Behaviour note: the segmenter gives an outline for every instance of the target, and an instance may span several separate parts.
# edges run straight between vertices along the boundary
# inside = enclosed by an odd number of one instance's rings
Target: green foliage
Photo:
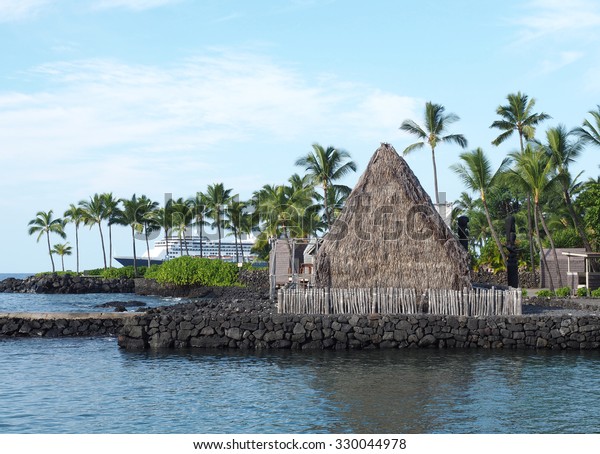
[[[97,269],[92,269],[83,271],[83,275],[88,276],[101,276],[104,269],[102,268],[95,268]]]
[[[101,277],[107,279],[117,279],[126,278],[130,279],[136,277],[135,275],[133,266],[127,266],[120,268],[106,268],[108,269],[101,268],[93,269],[84,271],[83,275],[90,276],[94,276]],[[145,267],[138,267],[138,272],[137,277],[144,277],[146,269]]]
[[[571,294],[571,288],[567,286],[568,287],[562,287],[558,289],[556,289],[555,293],[557,297],[566,298],[564,297],[569,297]]]
[[[151,276],[158,282],[179,285],[225,286],[234,286],[241,285],[238,279],[239,271],[236,263],[222,262],[224,261],[188,256],[183,256],[165,262],[156,270],[151,271]]]
[[[537,292],[537,294],[538,297],[551,297],[555,296],[555,293],[552,291],[547,289],[543,289]]]
[[[144,277],[147,279],[156,279],[159,271],[161,267],[161,265],[154,264],[149,267],[145,269]]]
[[[489,268],[495,273],[502,271],[506,269],[501,256],[495,242],[493,241],[487,241],[484,246],[480,250],[480,255],[477,261],[476,266],[479,268]]]
[[[591,293],[591,296],[594,298],[600,298],[600,288],[595,290],[594,289]]]
[[[598,181],[590,180],[583,185],[583,189],[578,195],[575,204],[578,210],[584,214],[583,221],[590,240],[595,248],[600,247],[600,177]]]
[[[580,297],[586,297],[587,295],[587,289],[585,287],[581,287],[577,289],[577,296]]]
[[[136,277],[133,266],[127,266],[120,268],[107,268],[106,270],[102,270],[100,276],[106,279],[123,279],[121,278],[131,279]],[[144,276],[145,267],[138,267],[138,276],[140,277]]]
[[[49,276],[53,275],[62,276],[78,276],[80,273],[75,272],[71,271],[58,271],[56,272],[42,272],[35,274],[36,277]]]
[[[579,248],[583,247],[583,242],[576,229],[572,228],[567,228],[563,229],[555,229],[552,234],[556,249],[557,248]],[[549,241],[545,241],[545,247],[549,247]]]

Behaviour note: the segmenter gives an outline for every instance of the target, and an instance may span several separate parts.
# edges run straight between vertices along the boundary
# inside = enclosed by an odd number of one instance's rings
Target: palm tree
[[[560,125],[556,127],[548,129],[546,133],[547,143],[543,146],[547,154],[551,158],[557,174],[557,179],[561,186],[565,203],[574,226],[581,238],[586,251],[593,252],[588,238],[574,209],[570,190],[572,186],[573,180],[569,171],[569,166],[580,154],[584,145],[581,140],[575,141],[569,141],[569,137],[572,133],[567,132],[564,125]]]
[[[576,135],[586,143],[591,144],[596,146],[600,146],[600,105],[598,105],[596,110],[589,111],[589,113],[593,118],[593,123],[586,119],[581,127],[574,128],[573,133]]]
[[[238,238],[241,246],[242,221],[247,205],[244,201],[240,201],[236,196],[230,200],[225,214],[226,217],[224,226],[231,230],[234,237],[236,256],[236,262],[239,262]],[[242,250],[242,263],[244,258],[243,255],[243,247]]]
[[[104,269],[107,269],[107,264],[104,239],[102,228],[102,222],[107,219],[107,216],[104,203],[104,198],[100,195],[96,193],[95,195],[88,200],[83,200],[79,202],[80,207],[84,209],[85,213],[84,217],[85,219],[85,223],[92,228],[94,224],[97,224],[99,230],[103,255]]]
[[[119,200],[114,198],[112,193],[102,193],[101,196],[105,212],[105,216],[108,223],[109,245],[109,266],[112,267],[112,225],[115,223],[114,220],[118,215],[119,207],[118,209]]]
[[[150,234],[155,231],[160,230],[161,226],[156,217],[156,211],[158,208],[158,202],[150,200],[146,195],[142,195],[139,200],[141,207],[141,221],[147,249],[147,266],[150,267],[151,265],[149,238]]]
[[[532,111],[537,101],[533,98],[529,99],[528,95],[519,92],[507,95],[508,104],[503,106],[498,106],[496,113],[503,119],[494,121],[490,127],[499,129],[503,132],[497,138],[492,141],[492,144],[498,146],[510,137],[516,130],[519,134],[520,148],[522,153],[524,150],[524,140],[530,140],[534,138],[536,126],[543,121],[552,117],[545,113],[533,113]]]
[[[314,191],[312,187],[295,187],[291,185],[266,185],[253,194],[253,202],[257,210],[262,226],[262,231],[258,239],[263,244],[268,238],[277,237],[283,237],[287,243],[290,259],[290,270],[294,274],[294,267],[291,238],[305,236],[307,232],[307,212],[313,204],[313,197]],[[310,228],[313,229],[312,218]]]
[[[158,225],[164,230],[164,234],[166,249],[166,257],[169,257],[169,242],[170,232],[173,227],[173,212],[172,208],[173,204],[172,198],[166,201],[166,202],[164,207],[160,207],[153,211],[152,216],[157,225]]]
[[[534,98],[529,99],[528,95],[520,92],[507,94],[508,105],[498,106],[496,112],[501,118],[501,120],[494,121],[490,127],[499,129],[503,131],[497,138],[492,141],[492,144],[498,146],[510,137],[516,131],[518,131],[521,154],[524,150],[524,140],[533,140],[535,133],[535,127],[544,120],[552,118],[544,112],[538,113],[532,112],[536,102]],[[530,257],[532,265],[532,269],[535,273],[535,265],[533,247],[533,239],[531,213],[531,200],[529,196],[527,199],[527,220],[528,238],[530,246]]]
[[[232,189],[225,189],[223,183],[214,183],[216,184],[209,185],[205,194],[207,205],[207,216],[213,220],[211,226],[217,228],[218,236],[218,255],[221,259],[221,244],[222,230],[224,226],[224,221],[223,217],[224,213],[224,208],[229,202]]]
[[[328,199],[326,204],[324,200],[324,196],[315,191],[315,187],[314,178],[309,174],[302,176],[298,174],[294,174],[288,179],[289,193],[297,196],[301,195],[302,200],[298,206],[296,219],[297,227],[293,235],[300,238],[310,237],[318,232],[323,232],[328,230],[328,226],[333,224],[338,214],[336,202],[339,193],[349,194],[351,190],[349,187],[342,185],[331,185],[328,189]],[[330,215],[329,222],[325,213],[325,206]],[[309,199],[313,202],[308,203]]]
[[[460,119],[458,115],[451,113],[445,114],[445,107],[431,102],[426,102],[425,109],[424,126],[422,127],[412,120],[408,119],[401,124],[400,129],[417,137],[420,141],[408,146],[403,153],[405,156],[415,150],[420,149],[427,144],[431,149],[434,179],[434,188],[436,205],[439,205],[439,197],[435,149],[438,143],[456,143],[463,149],[467,147],[467,141],[462,134],[451,134],[445,135],[448,126]]]
[[[254,235],[253,234],[258,231],[259,219],[259,214],[255,211],[252,200],[245,202],[247,208],[243,210],[240,220],[240,239],[242,234],[246,234],[248,236]],[[242,244],[241,248],[242,256],[242,261],[245,261],[243,246]]]
[[[198,191],[195,197],[190,198],[187,200],[187,204],[190,208],[193,214],[193,221],[196,227],[199,228],[200,248],[200,257],[203,257],[203,247],[204,227],[210,224],[206,221],[207,209],[207,203],[206,196],[202,192]]]
[[[347,151],[341,150],[330,146],[326,149],[316,143],[312,145],[313,151],[305,156],[298,159],[295,164],[304,167],[308,174],[313,180],[315,185],[322,187],[324,192],[323,197],[324,211],[328,229],[332,227],[332,214],[328,206],[330,188],[341,186],[333,183],[342,178],[351,172],[356,171],[356,165]]]
[[[62,219],[53,219],[53,210],[49,210],[48,212],[41,211],[36,213],[36,218],[28,222],[29,229],[28,230],[29,235],[38,234],[36,242],[39,242],[40,239],[45,233],[47,241],[48,251],[51,261],[52,267],[52,272],[55,272],[55,266],[52,254],[52,251],[50,243],[50,233],[54,233],[58,235],[62,238],[66,238],[66,235],[64,231],[64,223]]]
[[[193,213],[188,204],[183,198],[179,198],[173,202],[171,208],[173,230],[177,232],[180,245],[183,244],[187,256],[189,253],[186,234],[188,227],[191,223],[193,218]]]
[[[510,153],[516,165],[512,172],[518,182],[530,192],[534,206],[534,223],[540,249],[542,260],[546,269],[550,275],[549,268],[543,252],[543,246],[541,242],[538,218],[541,223],[551,247],[552,252],[554,257],[559,281],[559,287],[563,287],[561,274],[558,265],[558,260],[553,239],[549,231],[542,212],[540,208],[540,202],[542,197],[546,191],[550,190],[556,179],[553,175],[553,164],[552,160],[545,152],[543,148],[538,147],[535,151],[531,145],[527,145],[523,153]],[[554,289],[554,284],[550,277],[550,282],[552,290]]]
[[[136,240],[136,234],[143,232],[143,219],[145,212],[146,202],[139,198],[134,193],[131,199],[119,199],[123,206],[123,209],[118,212],[114,219],[114,223],[120,225],[129,226],[131,229],[133,256],[133,260],[134,274],[137,275],[137,263]]]
[[[75,206],[74,204],[70,204],[69,208],[65,211],[63,216],[67,222],[73,223],[75,227],[76,247],[76,270],[79,274],[79,246],[78,231],[80,224],[85,222],[85,211],[80,207]]]
[[[52,253],[55,254],[59,255],[61,258],[62,269],[63,273],[65,271],[64,260],[64,256],[67,255],[71,255],[72,253],[72,248],[69,244],[68,242],[64,244],[55,244],[52,249]]]
[[[467,188],[474,192],[479,192],[484,209],[489,228],[492,236],[500,253],[505,266],[507,263],[507,257],[496,231],[493,225],[488,206],[486,197],[487,193],[494,185],[499,176],[504,172],[509,162],[508,158],[504,159],[498,169],[494,172],[492,172],[491,164],[481,148],[478,148],[469,152],[461,153],[460,158],[464,164],[456,164],[450,167],[461,179]]]
[[[268,232],[272,236],[278,237],[282,236],[289,239],[301,235],[305,230],[305,226],[302,225],[305,210],[312,205],[312,188],[299,188],[288,185],[264,185],[260,190],[255,192],[253,197],[262,225],[262,230]]]

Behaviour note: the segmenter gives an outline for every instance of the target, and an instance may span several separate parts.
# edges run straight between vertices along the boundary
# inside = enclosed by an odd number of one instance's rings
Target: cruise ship
[[[159,239],[155,241],[153,246],[150,250],[150,264],[160,264],[167,260],[187,255],[215,259],[219,259],[219,241],[206,238],[193,237],[187,236],[181,239],[172,235],[171,237]],[[228,239],[225,241],[221,238],[220,247],[222,260],[232,262],[251,262],[257,259],[257,255],[251,251],[256,239],[254,236],[248,236],[237,244]],[[133,256],[114,256],[115,260],[124,266],[133,266]],[[148,261],[148,253],[144,252],[142,256],[137,258],[137,264],[141,266],[147,265]]]

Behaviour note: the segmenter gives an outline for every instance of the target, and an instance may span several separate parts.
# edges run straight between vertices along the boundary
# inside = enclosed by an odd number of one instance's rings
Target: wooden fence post
[[[283,302],[283,290],[281,289],[279,289],[277,293],[278,311],[278,313],[284,313]]]

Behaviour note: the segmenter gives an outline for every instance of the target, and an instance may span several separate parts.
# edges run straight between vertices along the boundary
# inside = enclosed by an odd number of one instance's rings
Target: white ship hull
[[[171,259],[183,256],[193,256],[214,259],[219,259],[231,262],[250,262],[256,259],[257,255],[251,251],[256,239],[252,237],[247,238],[236,244],[235,242],[221,240],[219,254],[219,240],[210,241],[205,238],[201,241],[198,237],[188,237],[180,239],[176,237],[170,237],[167,239],[163,238],[155,241],[149,255],[151,264],[159,264]],[[133,265],[133,256],[114,256],[115,260],[124,266],[129,266]],[[137,264],[141,266],[147,265],[148,261],[148,252],[136,258]]]

